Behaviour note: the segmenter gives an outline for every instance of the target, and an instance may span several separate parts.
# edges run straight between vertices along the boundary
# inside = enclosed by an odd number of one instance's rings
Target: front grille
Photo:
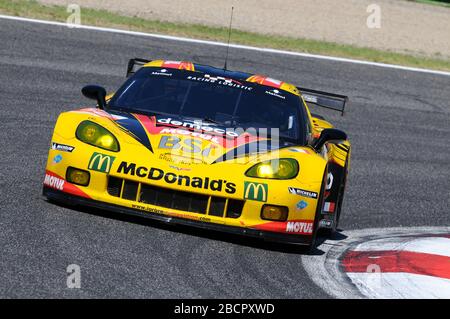
[[[238,200],[181,191],[169,189],[119,178],[115,177],[109,176],[108,181],[107,191],[112,196],[165,208],[173,209],[195,213],[230,218],[237,218],[241,216],[244,204],[244,200]]]

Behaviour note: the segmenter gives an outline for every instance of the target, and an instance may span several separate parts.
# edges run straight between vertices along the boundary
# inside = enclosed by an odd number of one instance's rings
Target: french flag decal
[[[335,203],[333,202],[325,202],[324,207],[324,212],[326,212],[333,213],[335,209]]]

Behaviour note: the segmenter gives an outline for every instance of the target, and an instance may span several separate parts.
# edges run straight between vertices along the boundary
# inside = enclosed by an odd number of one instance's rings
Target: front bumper
[[[205,229],[227,233],[247,236],[273,242],[278,242],[303,245],[311,245],[312,235],[292,235],[259,230],[250,228],[225,225],[192,220],[174,217],[170,217],[150,212],[146,212],[139,210],[117,205],[90,199],[77,196],[60,191],[44,186],[43,189],[43,194],[46,198],[72,206],[85,206],[130,215],[142,217],[162,222],[187,226]]]

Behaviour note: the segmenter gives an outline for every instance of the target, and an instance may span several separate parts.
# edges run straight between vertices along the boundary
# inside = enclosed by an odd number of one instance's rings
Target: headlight
[[[278,221],[286,221],[288,216],[288,208],[284,206],[267,205],[263,205],[261,212],[261,218],[265,220]]]
[[[83,186],[87,186],[89,184],[90,178],[90,174],[88,171],[82,170],[72,167],[68,167],[66,173],[66,180],[70,182],[71,183]]]
[[[299,169],[299,165],[297,161],[293,159],[279,159],[277,160],[272,160],[259,163],[255,165],[248,170],[245,175],[248,177],[262,178],[273,179],[291,179],[297,176]]]
[[[94,146],[111,151],[118,152],[119,150],[119,144],[116,138],[108,130],[97,124],[93,122],[89,121],[82,121],[79,125],[76,131],[76,137],[81,141]]]

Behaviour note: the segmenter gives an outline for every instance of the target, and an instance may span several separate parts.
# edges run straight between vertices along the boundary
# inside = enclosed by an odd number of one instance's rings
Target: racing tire
[[[313,253],[316,247],[317,236],[319,232],[319,222],[321,218],[323,205],[324,205],[324,195],[327,182],[327,169],[325,169],[322,180],[321,189],[319,194],[314,221],[313,228],[313,232],[311,242],[309,246],[308,247],[308,253]]]
[[[336,210],[334,214],[333,224],[333,228],[326,228],[322,229],[322,234],[327,237],[332,237],[335,232],[337,231],[339,224],[341,214],[343,199],[344,199],[345,189],[347,179],[348,171],[348,159],[347,159],[344,167],[344,171],[342,181],[339,187],[338,199],[337,200]]]

